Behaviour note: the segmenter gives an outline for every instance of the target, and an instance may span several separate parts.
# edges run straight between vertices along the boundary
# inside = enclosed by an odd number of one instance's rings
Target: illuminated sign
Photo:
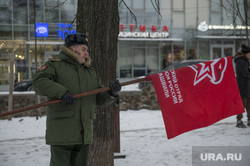
[[[36,33],[34,33],[34,36],[37,35],[37,37],[48,37],[49,31],[48,27],[48,23],[37,23],[35,24],[36,28]]]
[[[218,29],[223,30],[227,30],[242,29],[250,29],[250,26],[246,26],[248,27],[240,25],[234,26],[233,24],[229,25],[209,25],[204,21],[202,22],[198,25],[197,29],[204,32],[208,30],[208,29],[213,30],[218,30]]]
[[[165,38],[169,37],[168,27],[165,25],[161,28],[157,28],[157,26],[155,25],[153,25],[149,28],[151,28],[151,32],[146,32],[146,25],[140,25],[139,31],[135,31],[135,26],[134,24],[130,24],[129,27],[130,32],[124,32],[124,26],[125,25],[121,24],[119,25],[120,29],[119,37],[126,38]],[[157,32],[157,30],[162,30],[161,32]]]
[[[75,34],[76,32],[76,30],[72,29],[73,27],[73,25],[71,24],[61,23],[57,23],[57,29],[58,27],[57,33],[57,37],[61,37],[64,40],[67,35],[70,34]],[[36,35],[34,32],[34,36],[37,35],[37,37],[48,37],[49,35],[49,30],[48,23],[37,23],[35,24],[36,28]],[[70,30],[71,28],[72,30]]]
[[[71,28],[73,28],[73,25],[72,24],[58,23],[57,24],[58,28],[57,33],[57,37],[62,37],[63,41],[67,35],[70,34],[75,34],[76,32],[77,31],[73,29]],[[72,29],[70,30],[68,29]]]

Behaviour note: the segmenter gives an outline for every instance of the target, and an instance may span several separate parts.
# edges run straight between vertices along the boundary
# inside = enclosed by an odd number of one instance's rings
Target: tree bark
[[[76,18],[76,27],[77,31],[88,35],[89,45],[89,54],[93,62],[93,67],[97,70],[98,74],[101,78],[104,85],[108,86],[109,82],[116,80],[117,44],[118,42],[119,24],[118,1],[108,0],[110,1],[96,0],[95,1],[89,0],[78,0],[78,6]],[[94,126],[94,141],[92,145],[91,145],[89,161],[89,166],[113,166],[114,164],[113,160],[114,156],[113,151],[114,125],[114,116],[113,112],[115,109],[115,105],[113,104],[109,106],[104,108],[97,107],[97,117]]]

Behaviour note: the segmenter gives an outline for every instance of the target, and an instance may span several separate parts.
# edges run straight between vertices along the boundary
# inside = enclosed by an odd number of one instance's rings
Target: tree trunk
[[[77,24],[77,32],[84,33],[88,35],[89,45],[89,54],[93,62],[93,67],[97,70],[98,74],[101,78],[104,85],[108,86],[109,82],[115,80],[116,76],[117,45],[118,40],[119,24],[118,1],[88,0],[78,0],[78,6],[76,18]],[[113,149],[114,127],[114,116],[113,112],[115,109],[115,105],[113,104],[108,107],[104,108],[97,107],[97,118],[94,125],[94,141],[91,146],[89,162],[90,166],[114,166],[113,159]]]

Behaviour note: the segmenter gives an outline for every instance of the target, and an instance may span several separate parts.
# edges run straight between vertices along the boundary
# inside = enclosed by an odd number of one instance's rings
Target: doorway
[[[235,51],[234,45],[211,45],[210,50],[210,60],[215,59],[221,58],[223,57],[230,56],[232,57],[234,55]]]

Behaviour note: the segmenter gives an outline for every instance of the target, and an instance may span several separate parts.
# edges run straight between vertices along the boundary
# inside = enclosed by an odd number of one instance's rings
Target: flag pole
[[[54,104],[59,103],[62,101],[60,100],[54,100],[52,101],[46,102],[30,106],[14,110],[2,113],[0,113],[0,118],[3,117],[19,113],[27,111],[33,109],[41,107],[43,107]],[[72,97],[77,98],[78,98],[94,94],[110,90],[110,87],[103,87],[105,88],[101,88],[87,92],[81,93],[82,94],[77,94]],[[142,78],[125,82],[120,84],[122,85],[120,86],[124,86],[141,82],[146,81],[146,77]]]
[[[14,110],[8,112],[0,113],[0,118],[3,117],[10,115],[11,115],[27,111],[33,109],[41,107],[43,107],[54,104],[59,103],[62,101],[60,100],[55,100],[47,102],[46,102],[30,106]],[[77,98],[78,98],[94,94],[106,91],[111,89],[108,87],[103,87],[105,88],[101,88],[87,92],[79,94],[77,94],[72,97]],[[124,86],[132,84],[141,82],[146,81],[146,77],[144,77],[139,79],[138,79],[121,83],[121,86]],[[232,59],[240,58],[245,56],[245,54],[239,54],[239,53],[232,57]]]

